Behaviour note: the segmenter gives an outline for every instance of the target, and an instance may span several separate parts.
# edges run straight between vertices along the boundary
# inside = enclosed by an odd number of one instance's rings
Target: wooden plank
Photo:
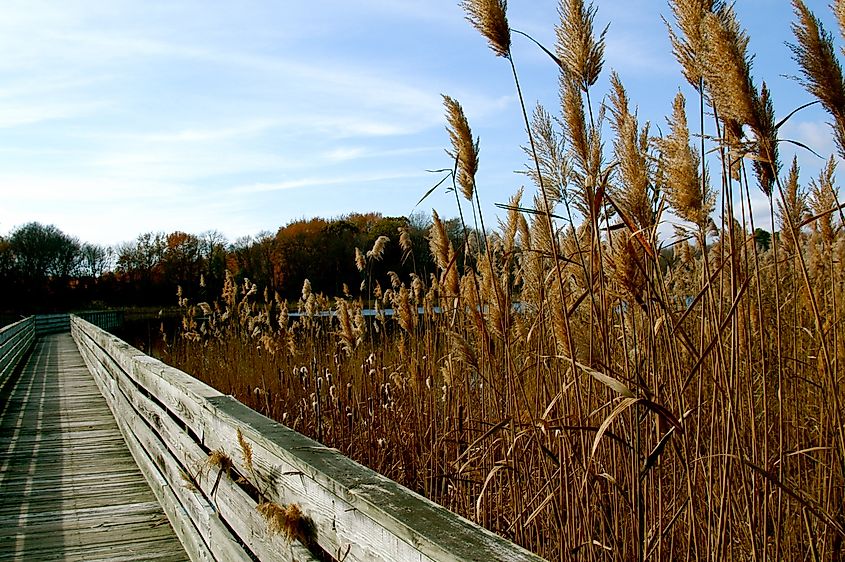
[[[178,370],[170,368],[82,322],[77,322],[78,326],[119,364],[135,383],[149,391],[196,434],[207,449],[220,449],[228,453],[242,475],[250,473],[239,456],[236,433],[239,428],[253,447],[253,459],[258,482],[251,482],[278,503],[298,503],[314,523],[320,546],[338,558],[352,560],[493,560],[536,561],[540,558],[462,518],[328,448],[256,413],[230,397],[226,397]]]

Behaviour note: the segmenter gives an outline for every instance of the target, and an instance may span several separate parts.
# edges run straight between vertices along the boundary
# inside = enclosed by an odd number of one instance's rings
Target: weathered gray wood
[[[112,415],[68,334],[40,339],[0,405],[0,560],[186,560],[187,556],[169,525],[160,506],[129,454]]]
[[[282,504],[297,503],[313,522],[320,546],[335,557],[350,561],[449,560],[541,560],[536,556],[460,517],[328,448],[256,413],[243,405],[185,374],[144,355],[134,348],[80,320],[73,319],[76,338],[86,337],[102,351],[98,360],[108,363],[107,355],[127,376],[133,385],[150,393],[167,409],[167,413],[197,435],[204,449],[220,449],[228,454],[241,474],[272,500]],[[237,439],[238,429],[252,446],[254,471],[245,466]],[[119,381],[112,379],[110,392],[119,391]],[[167,440],[180,441],[171,434]]]
[[[35,321],[33,316],[3,327],[0,331],[0,393],[2,393],[11,378],[12,374],[25,355],[31,348],[35,338]]]
[[[314,560],[309,551],[296,540],[290,543],[277,534],[270,533],[265,522],[256,509],[257,504],[249,495],[227,477],[216,478],[215,471],[207,464],[208,456],[203,450],[171,417],[164,409],[138,391],[136,386],[110,357],[84,334],[80,334],[79,343],[84,355],[90,355],[99,364],[96,368],[103,367],[117,384],[120,393],[131,405],[134,414],[143,419],[148,428],[139,430],[160,436],[160,444],[167,448],[167,453],[161,456],[172,455],[179,469],[192,477],[198,489],[217,509],[220,516],[255,555],[264,562],[297,560],[303,562]],[[180,485],[184,486],[186,482],[179,482],[180,474],[174,477]],[[174,479],[168,478],[172,486]],[[125,418],[121,412],[121,420]]]

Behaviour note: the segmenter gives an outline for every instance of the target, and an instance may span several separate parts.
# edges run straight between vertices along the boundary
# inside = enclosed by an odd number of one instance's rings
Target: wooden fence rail
[[[31,316],[0,329],[0,392],[4,391],[7,384],[17,366],[31,348],[36,336],[36,326],[35,317]]]
[[[71,331],[82,354],[117,419],[129,447],[162,504],[192,560],[259,560],[418,561],[536,561],[540,558],[330,449],[261,415],[190,376],[149,357],[79,317],[71,317]],[[296,537],[291,541],[271,529],[258,507],[262,503],[265,513],[281,514],[281,509],[296,505],[302,513],[301,519],[288,509],[288,523]]]

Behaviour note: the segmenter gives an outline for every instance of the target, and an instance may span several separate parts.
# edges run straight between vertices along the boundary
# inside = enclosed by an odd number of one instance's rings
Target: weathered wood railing
[[[501,560],[516,561],[541,560],[534,555],[330,449],[263,416],[188,375],[154,359],[76,316],[71,319],[72,334],[114,413],[132,453],[158,497],[192,560],[261,560],[426,561]],[[257,508],[259,502],[298,506],[305,518],[299,522],[300,538],[290,542],[270,529]],[[223,470],[231,462],[232,471]]]
[[[70,315],[66,313],[59,313],[57,314],[41,314],[35,316],[36,336],[67,332],[70,330]],[[112,330],[122,325],[124,318],[124,312],[119,310],[110,310],[108,311],[92,311],[78,312],[76,315],[82,318],[105,330]]]
[[[35,317],[31,316],[0,329],[0,392],[4,389],[12,374],[17,366],[30,349],[36,337]]]

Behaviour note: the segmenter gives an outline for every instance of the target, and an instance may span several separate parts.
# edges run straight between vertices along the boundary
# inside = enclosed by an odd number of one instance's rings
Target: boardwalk
[[[156,500],[126,447],[114,419],[68,333],[40,338],[19,378],[0,390],[0,560],[187,560],[186,555]]]

